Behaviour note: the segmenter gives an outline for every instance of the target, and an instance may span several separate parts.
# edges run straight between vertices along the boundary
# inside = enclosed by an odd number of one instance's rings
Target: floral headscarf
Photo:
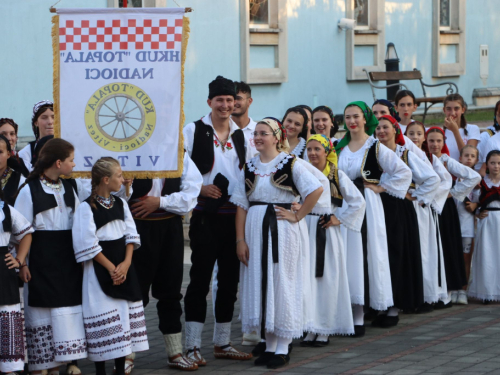
[[[396,131],[395,143],[402,146],[405,145],[405,140],[398,122],[393,116],[389,115],[384,115],[379,118],[379,120],[384,119],[388,120],[392,124]]]
[[[288,153],[290,148],[287,138],[286,130],[280,121],[275,118],[271,117],[267,117],[256,123],[263,123],[271,127],[275,136],[278,140],[278,151]]]
[[[378,121],[374,115],[371,109],[365,102],[359,101],[355,101],[350,103],[346,106],[344,110],[344,115],[346,109],[351,106],[355,106],[359,107],[362,111],[366,121],[365,128],[365,133],[371,136],[374,132],[378,124]],[[345,136],[341,139],[335,148],[337,154],[340,154],[343,148],[348,145],[351,139],[350,132],[344,120],[344,128],[346,132]]]
[[[337,166],[337,155],[333,146],[329,138],[324,135],[320,134],[315,134],[310,137],[307,141],[307,145],[311,141],[316,141],[320,143],[324,148],[327,155],[327,161],[324,171],[323,169],[323,174],[328,177],[330,173],[331,169],[331,165]]]

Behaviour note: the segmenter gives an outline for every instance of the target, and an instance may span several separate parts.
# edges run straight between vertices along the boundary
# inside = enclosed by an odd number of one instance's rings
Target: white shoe
[[[254,332],[250,333],[252,334],[248,334],[244,333],[243,336],[242,345],[245,346],[253,346],[257,345],[261,340],[261,336]]]
[[[73,364],[69,364],[67,367],[66,372],[67,375],[81,375],[81,371],[77,366]]]
[[[468,303],[467,295],[466,295],[465,291],[460,291],[458,294],[457,302],[455,303],[463,305],[467,305]]]
[[[457,303],[458,295],[458,291],[452,291],[451,294],[451,301],[453,304]]]

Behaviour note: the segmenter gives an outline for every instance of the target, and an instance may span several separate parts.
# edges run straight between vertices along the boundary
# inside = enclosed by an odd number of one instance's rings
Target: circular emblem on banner
[[[124,152],[132,151],[140,147],[149,140],[155,128],[156,122],[156,112],[152,100],[146,92],[137,86],[126,83],[110,83],[98,89],[88,100],[85,111],[85,125],[90,136],[97,145],[109,151]]]

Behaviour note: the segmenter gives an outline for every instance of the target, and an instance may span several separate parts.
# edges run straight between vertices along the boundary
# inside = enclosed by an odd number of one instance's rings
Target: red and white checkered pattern
[[[66,20],[64,27],[60,24],[59,33],[60,51],[73,50],[94,50],[99,49],[110,50],[114,49],[127,50],[135,50],[150,49],[152,50],[180,48],[180,44],[182,40],[182,32],[183,20],[182,19],[169,20],[165,19],[151,20],[146,19],[142,20],[131,19],[125,20],[86,20],[77,21],[71,20]]]

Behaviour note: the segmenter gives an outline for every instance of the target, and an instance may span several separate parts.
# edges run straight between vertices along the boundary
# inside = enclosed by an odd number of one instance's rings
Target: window
[[[287,34],[287,12],[286,8],[287,0],[240,0],[240,32],[241,54],[241,80],[253,84],[266,84],[286,82],[288,77]]]
[[[346,18],[357,20],[355,30],[346,30],[346,76],[348,81],[359,80],[367,80],[367,76],[364,70],[371,71],[385,71],[384,61],[385,55],[385,0],[346,0]]]
[[[142,0],[119,0],[119,6],[120,8],[125,6],[130,8],[133,7],[143,7]]]
[[[121,8],[124,6],[124,2],[126,2],[127,8],[138,7],[166,7],[166,0],[107,0],[108,7]]]
[[[432,45],[432,71],[433,77],[439,77],[456,76],[465,74],[466,45],[465,38],[466,0],[433,0],[433,22]]]

